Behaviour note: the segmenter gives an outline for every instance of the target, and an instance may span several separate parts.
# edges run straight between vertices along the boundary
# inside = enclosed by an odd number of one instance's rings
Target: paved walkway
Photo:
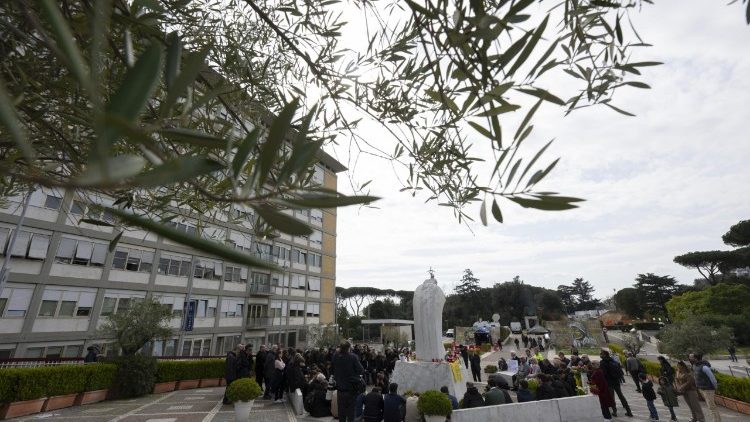
[[[107,401],[89,405],[73,407],[9,420],[14,422],[27,421],[117,422],[234,422],[234,410],[232,405],[222,405],[224,387],[215,387],[171,392],[146,396],[139,399]],[[291,422],[296,420],[287,404],[275,404],[267,400],[256,400],[251,411],[250,421],[277,422]]]

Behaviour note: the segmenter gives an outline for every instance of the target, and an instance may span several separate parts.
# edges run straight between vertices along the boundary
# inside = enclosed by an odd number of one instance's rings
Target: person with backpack
[[[636,386],[636,392],[640,393],[641,391],[639,374],[642,372],[645,372],[642,363],[630,352],[626,352],[627,359],[626,360],[626,369],[631,376]]]
[[[721,417],[715,401],[715,393],[718,388],[718,382],[711,369],[711,365],[708,361],[704,360],[702,354],[696,353],[689,353],[689,360],[693,366],[693,373],[696,386],[698,390],[705,400],[711,414],[714,422],[721,422]]]
[[[619,362],[611,357],[609,350],[602,350],[600,354],[601,361],[600,365],[607,382],[610,394],[612,397],[614,403],[614,395],[616,394],[626,411],[626,416],[633,417],[633,416],[626,398],[623,394],[621,388],[621,380],[624,374],[621,366]],[[616,417],[617,415],[616,407],[613,408],[612,416]]]

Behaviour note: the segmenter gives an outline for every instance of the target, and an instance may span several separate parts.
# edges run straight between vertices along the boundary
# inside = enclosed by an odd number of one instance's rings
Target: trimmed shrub
[[[444,394],[436,390],[428,390],[420,395],[417,404],[418,410],[425,415],[448,416],[452,411],[452,406],[449,398]]]
[[[623,347],[617,344],[611,343],[609,343],[608,346],[611,351],[618,354],[622,354],[625,352],[624,351]]]
[[[162,361],[158,361],[157,366],[156,380],[154,381],[158,383],[175,381],[179,381],[183,378],[181,378],[183,366],[181,361],[166,360]]]
[[[480,350],[483,354],[492,350],[492,345],[488,343],[484,343],[480,345]]]
[[[157,367],[157,362],[155,358],[138,355],[118,357],[115,361],[117,368],[117,372],[115,382],[112,387],[114,395],[119,398],[124,398],[139,397],[152,393],[156,377]]]
[[[256,399],[262,392],[260,387],[254,379],[248,378],[241,378],[231,383],[227,388],[226,393],[227,398],[232,402],[245,402]]]
[[[50,397],[53,396],[68,395],[83,392],[89,375],[86,366],[72,365],[64,365],[66,366],[49,367],[47,372],[48,382],[46,395]]]
[[[21,401],[32,400],[46,397],[49,376],[56,368],[46,368],[36,368],[16,369],[20,371],[17,381],[15,393],[13,401]]]
[[[0,404],[14,401],[15,393],[19,371],[18,369],[4,369],[0,371]]]
[[[720,373],[714,372],[718,382],[718,389],[717,394],[729,398],[742,401],[746,403],[750,403],[750,378],[740,378]]]
[[[83,367],[87,375],[87,379],[84,391],[93,391],[107,389],[111,388],[113,386],[117,372],[117,366],[113,364],[95,363],[97,364],[88,364]]]
[[[493,374],[497,372],[498,371],[498,367],[490,364],[491,365],[487,365],[484,369],[484,372],[489,374]]]

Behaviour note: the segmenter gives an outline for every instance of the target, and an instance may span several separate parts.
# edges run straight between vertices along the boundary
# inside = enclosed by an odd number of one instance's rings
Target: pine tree
[[[464,274],[458,285],[454,289],[457,294],[462,296],[467,295],[471,295],[480,291],[482,289],[479,285],[479,279],[473,276],[473,272],[469,269],[465,269]]]

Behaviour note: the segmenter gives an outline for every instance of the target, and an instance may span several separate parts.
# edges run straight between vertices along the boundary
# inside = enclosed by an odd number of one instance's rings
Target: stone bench
[[[451,414],[451,422],[503,421],[524,422],[600,422],[602,418],[598,397],[593,395],[588,395],[557,399],[499,405],[456,410]]]

